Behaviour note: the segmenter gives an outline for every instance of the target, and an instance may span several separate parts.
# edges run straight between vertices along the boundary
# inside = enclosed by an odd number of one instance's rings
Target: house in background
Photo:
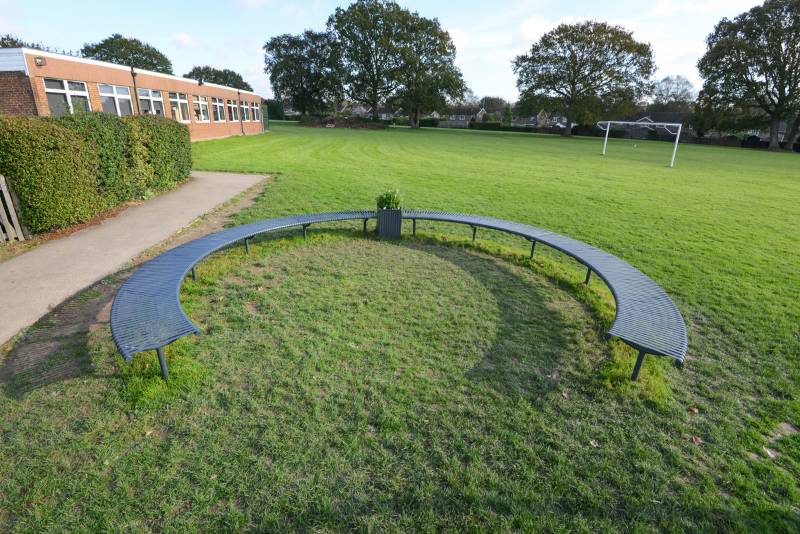
[[[439,123],[439,127],[458,128],[468,128],[471,121],[481,120],[486,113],[485,109],[471,106],[453,106],[442,117]]]
[[[89,59],[24,48],[0,49],[0,114],[14,115],[57,116],[83,111],[101,111],[117,115],[155,114],[186,124],[193,140],[259,133],[263,132],[261,113],[262,98],[255,93],[215,84]]]

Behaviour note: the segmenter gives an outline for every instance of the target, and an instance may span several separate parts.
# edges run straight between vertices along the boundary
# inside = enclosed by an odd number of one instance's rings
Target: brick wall
[[[36,115],[36,106],[30,80],[23,72],[0,72],[0,114],[13,115]]]

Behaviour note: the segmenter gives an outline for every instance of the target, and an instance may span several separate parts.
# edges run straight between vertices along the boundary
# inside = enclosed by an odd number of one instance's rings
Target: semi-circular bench
[[[265,220],[220,231],[175,247],[140,266],[119,290],[112,305],[111,318],[112,335],[119,352],[129,362],[137,352],[156,350],[164,379],[169,375],[163,352],[164,346],[184,336],[201,332],[187,317],[180,304],[179,293],[184,278],[190,271],[195,278],[195,266],[208,255],[234,243],[244,241],[248,252],[250,239],[258,235],[300,225],[304,235],[311,224],[348,220],[362,220],[365,232],[368,220],[375,217],[375,211],[350,211],[291,216]],[[591,272],[596,273],[610,289],[616,302],[616,317],[607,335],[618,338],[640,351],[631,378],[636,381],[646,354],[672,357],[679,366],[683,364],[687,347],[686,327],[680,312],[666,293],[652,280],[640,271],[615,256],[579,241],[540,228],[495,218],[445,212],[404,210],[401,218],[412,220],[414,235],[418,219],[466,224],[473,228],[473,241],[478,227],[487,228],[524,237],[531,242],[531,257],[535,252],[536,243],[541,243],[566,253],[587,267],[585,283],[589,283]]]

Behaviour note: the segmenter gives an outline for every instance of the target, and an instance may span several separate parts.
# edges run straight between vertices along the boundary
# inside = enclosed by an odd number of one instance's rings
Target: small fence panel
[[[11,241],[24,241],[26,233],[19,222],[20,218],[14,202],[14,197],[9,188],[6,180],[4,176],[0,175],[0,243]]]

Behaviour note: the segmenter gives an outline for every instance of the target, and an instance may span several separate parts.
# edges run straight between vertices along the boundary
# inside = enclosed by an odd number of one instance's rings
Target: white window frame
[[[226,122],[225,98],[217,97],[212,97],[212,108],[213,112],[214,122]]]
[[[45,93],[62,94],[66,95],[68,108],[70,115],[75,113],[71,97],[72,95],[85,97],[88,105],[89,111],[92,111],[91,100],[89,96],[87,83],[82,81],[74,80],[69,80],[54,78],[45,78],[42,83],[43,83],[45,89]],[[61,83],[62,89],[47,88],[46,81],[56,81]],[[85,91],[78,91],[70,88],[68,83],[79,83],[83,85]],[[48,109],[50,108],[49,101],[48,103]],[[52,110],[49,111],[52,115]]]
[[[162,113],[161,116],[165,116],[165,109],[163,97],[163,91],[159,90],[143,88],[137,88],[137,97],[139,101],[139,110],[141,114],[141,101],[149,101],[151,110],[152,110],[153,106],[153,102],[160,102],[161,104]],[[160,97],[152,96],[156,92],[161,95]],[[146,91],[145,95],[139,94]]]
[[[240,101],[240,112],[241,120],[244,122],[248,122],[250,121],[249,116],[249,103],[245,101]]]
[[[252,103],[251,120],[254,122],[260,122],[260,105],[257,103]]]
[[[113,99],[117,116],[122,116],[120,108],[120,100],[128,100],[132,116],[134,113],[134,109],[129,87],[109,84],[98,83],[97,85],[100,96],[101,102],[104,97]],[[111,87],[112,89],[110,93],[102,91],[101,87]],[[122,91],[123,89],[128,91],[127,95]],[[102,110],[102,103],[101,108]]]
[[[196,95],[192,95],[193,103],[192,111],[194,114],[195,122],[200,123],[210,123],[210,118],[208,101],[208,97],[204,96]],[[198,119],[197,111],[199,108],[200,114]]]
[[[227,99],[228,116],[228,120],[232,122],[238,122],[239,118],[238,111],[238,102],[235,100]]]
[[[186,93],[178,92],[168,92],[168,94],[170,105],[170,113],[172,114],[173,118],[182,123],[191,123],[191,111],[189,108],[189,101]],[[177,108],[180,115],[179,117],[175,117],[174,113],[172,113],[172,104],[177,103]],[[187,116],[184,118],[181,104],[186,104]],[[174,99],[172,95],[175,95]]]

